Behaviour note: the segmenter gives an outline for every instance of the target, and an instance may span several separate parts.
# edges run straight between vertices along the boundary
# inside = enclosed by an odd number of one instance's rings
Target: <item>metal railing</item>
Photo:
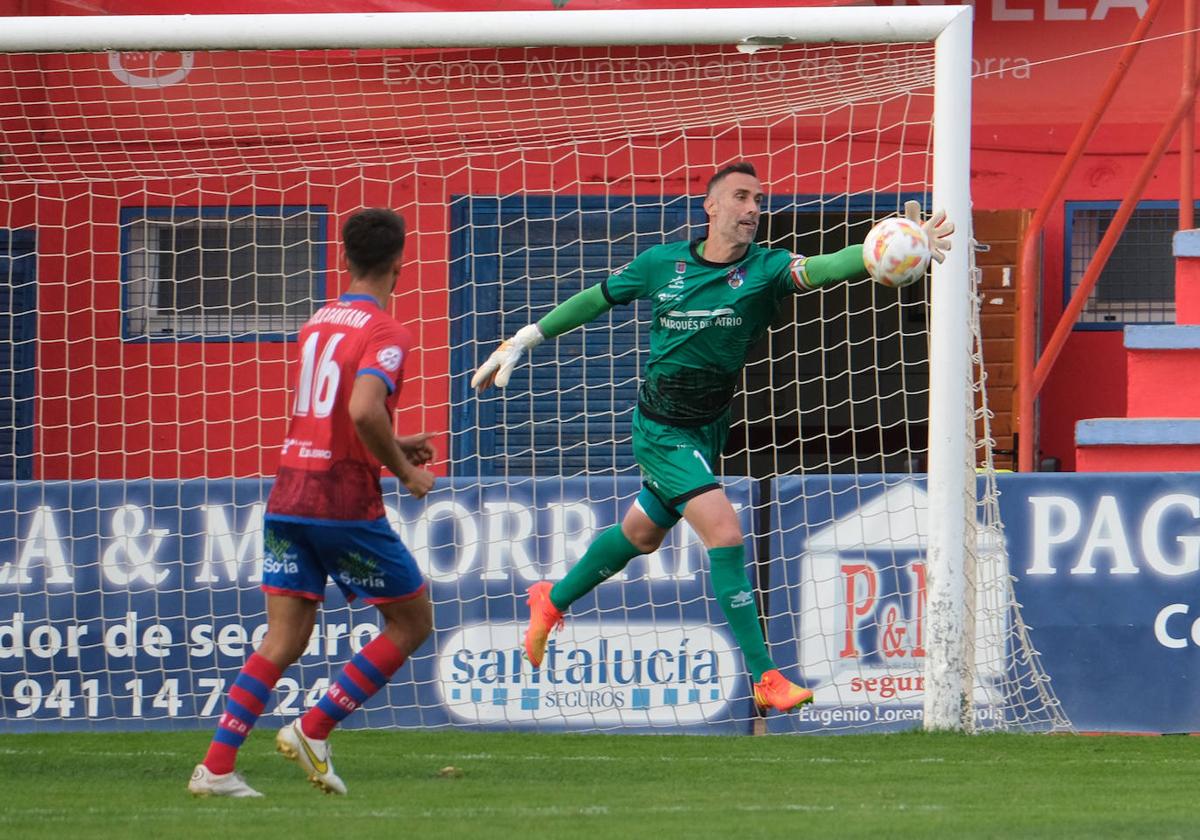
[[[1193,117],[1198,78],[1195,59],[1197,0],[1184,0],[1182,87],[1179,99],[1143,162],[1044,349],[1038,359],[1037,311],[1039,304],[1039,240],[1052,207],[1056,206],[1067,180],[1085,150],[1165,1],[1152,0],[1145,14],[1135,26],[1093,108],[1080,127],[1033,216],[1021,247],[1021,284],[1019,297],[1018,396],[1018,466],[1021,471],[1033,471],[1036,444],[1035,401],[1065,344],[1145,188],[1177,130],[1182,129],[1180,137],[1181,173],[1179,221],[1180,230],[1193,227],[1195,126]]]

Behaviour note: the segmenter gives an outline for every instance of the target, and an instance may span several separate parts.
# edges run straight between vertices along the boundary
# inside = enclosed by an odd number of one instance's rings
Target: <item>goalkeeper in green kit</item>
[[[746,571],[744,538],[736,512],[713,472],[726,443],[732,399],[750,348],[766,331],[784,298],[838,281],[866,279],[862,244],[808,258],[754,244],[764,196],[753,165],[742,161],[720,169],[708,181],[704,208],[710,221],[706,239],[652,246],[602,283],[578,293],[503,343],[475,373],[471,385],[481,391],[492,384],[504,388],[521,356],[547,338],[557,337],[594,319],[613,307],[642,299],[653,301],[650,350],[633,419],[632,443],[645,485],[621,522],[600,534],[569,573],[559,583],[540,582],[529,588],[530,621],[523,641],[533,667],[540,667],[550,632],[562,624],[565,609],[599,584],[621,571],[634,557],[656,550],[674,524],[684,517],[708,550],[713,590],[751,673],[755,704],[787,712],[813,700],[812,692],[785,679],[770,658]],[[954,227],[942,215],[923,223],[933,259],[942,260]],[[906,212],[919,221],[919,207],[912,201]]]

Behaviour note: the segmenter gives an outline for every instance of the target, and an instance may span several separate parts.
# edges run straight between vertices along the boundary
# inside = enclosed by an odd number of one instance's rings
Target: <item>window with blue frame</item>
[[[0,228],[0,480],[33,479],[33,453],[37,359],[37,300],[35,231],[31,228],[13,230]]]
[[[1076,329],[1120,329],[1126,324],[1175,323],[1175,265],[1172,253],[1172,238],[1178,226],[1178,203],[1174,201],[1144,201],[1139,203],[1130,218],[1081,313]],[[1120,202],[1066,202],[1064,295],[1067,300],[1073,296],[1115,215]]]
[[[636,471],[630,440],[640,374],[648,349],[650,304],[621,305],[594,322],[534,349],[530,363],[519,366],[506,389],[476,396],[469,386],[470,374],[500,342],[583,288],[593,285],[652,245],[703,235],[704,219],[699,197],[507,196],[503,197],[460,196],[451,204],[451,308],[452,457],[456,474],[490,476],[609,474]],[[913,470],[925,454],[928,378],[926,287],[921,283],[897,293],[866,281],[796,296],[792,306],[783,306],[773,333],[749,357],[743,397],[735,401],[733,426],[723,467],[725,474],[769,475],[816,467],[839,472]],[[773,200],[759,232],[761,243],[802,253],[832,252],[863,239],[872,219],[896,212],[909,195],[889,195],[887,210],[876,196],[841,199],[785,196]]]
[[[123,332],[127,339],[187,340],[192,339],[241,340],[283,339],[295,334],[325,298],[328,211],[324,206],[235,206],[227,207],[153,207],[123,208],[121,217]]]

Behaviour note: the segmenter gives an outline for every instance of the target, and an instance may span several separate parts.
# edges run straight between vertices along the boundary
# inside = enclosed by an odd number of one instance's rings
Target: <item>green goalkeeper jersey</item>
[[[600,289],[610,304],[627,304],[640,298],[653,303],[653,320],[650,332],[650,352],[639,394],[639,409],[650,419],[678,426],[701,426],[718,418],[728,410],[751,347],[764,334],[775,315],[781,300],[793,293],[810,289],[803,258],[787,251],[751,244],[743,258],[727,263],[710,262],[699,253],[699,242],[681,242],[653,246],[603,282]]]

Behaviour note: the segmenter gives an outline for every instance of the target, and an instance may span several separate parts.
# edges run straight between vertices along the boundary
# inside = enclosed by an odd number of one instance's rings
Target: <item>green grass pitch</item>
[[[351,789],[348,797],[327,797],[309,786],[296,766],[273,753],[272,731],[255,731],[242,751],[240,770],[266,797],[258,800],[193,799],[184,788],[208,741],[209,732],[107,734],[6,735],[0,739],[0,837],[58,837],[269,838],[277,837],[622,838],[988,837],[1005,838],[1194,837],[1200,835],[1200,738],[913,734],[828,737],[734,737],[530,734],[453,731],[347,731],[334,735],[336,767]],[[447,765],[462,773],[438,776]]]

